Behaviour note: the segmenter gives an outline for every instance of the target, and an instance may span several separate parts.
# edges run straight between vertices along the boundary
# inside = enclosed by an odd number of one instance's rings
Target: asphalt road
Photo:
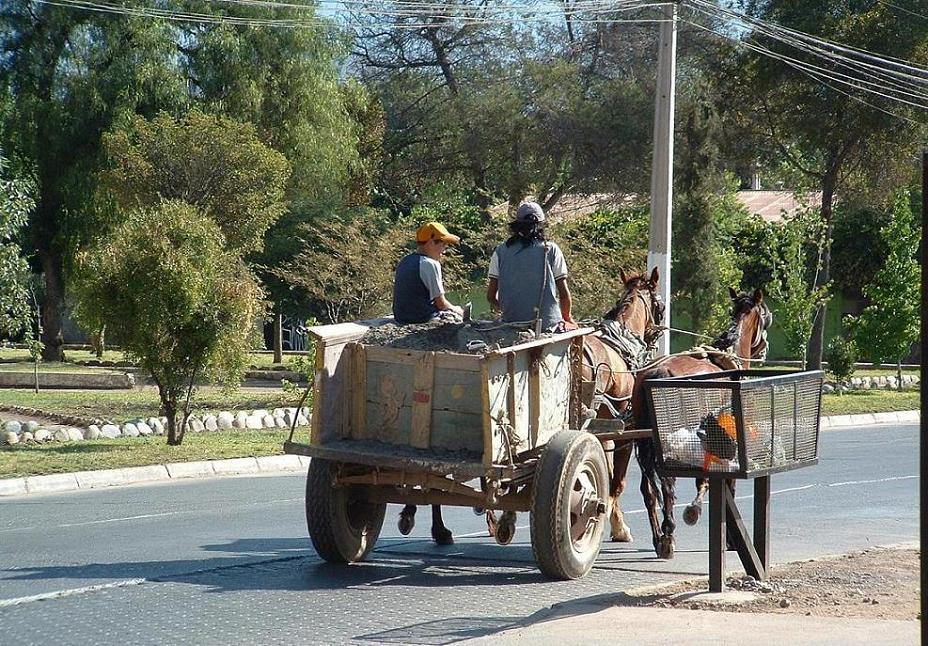
[[[396,508],[388,509],[388,522],[371,562],[341,568],[322,563],[311,549],[303,517],[303,480],[302,476],[214,479],[19,498],[0,501],[0,642],[5,644],[346,643],[445,644],[491,633],[544,617],[554,605],[597,603],[622,590],[707,573],[707,527],[678,525],[676,559],[665,562],[654,558],[637,489],[626,495],[624,509],[637,542],[630,544],[605,543],[594,571],[578,582],[549,582],[534,567],[525,515],[521,515],[514,544],[502,548],[486,538],[484,521],[465,509],[446,509],[445,519],[456,535],[456,545],[437,548],[428,539],[428,510],[421,508],[414,535],[402,538],[395,529]],[[819,465],[772,477],[772,559],[781,562],[918,539],[918,429],[917,425],[823,430]],[[742,486],[738,499],[746,516],[750,509],[750,486]],[[691,481],[681,481],[680,500],[691,498]],[[736,555],[729,553],[729,568],[739,567]]]

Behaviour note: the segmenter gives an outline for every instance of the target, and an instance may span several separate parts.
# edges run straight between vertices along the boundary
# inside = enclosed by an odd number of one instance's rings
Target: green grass
[[[165,437],[123,438],[66,443],[54,443],[6,446],[0,447],[0,478],[139,466],[177,462],[272,455],[281,454],[288,430],[263,431],[230,431],[219,433],[187,434],[181,446],[167,446]]]
[[[157,389],[147,386],[127,391],[114,391],[42,390],[38,393],[25,389],[0,389],[0,405],[5,405],[35,408],[42,411],[88,418],[98,418],[119,422],[138,417],[159,416],[160,406]],[[243,389],[227,393],[215,388],[203,388],[197,394],[193,402],[192,411],[210,411],[284,407],[297,405],[301,393],[286,393],[280,389],[257,390],[253,389]]]
[[[94,370],[100,368],[75,366],[77,362],[91,361],[99,358],[90,350],[65,350],[65,363],[47,363],[40,362],[40,370],[45,366],[53,366],[57,369],[48,371],[55,371],[68,370],[67,366],[77,370]],[[4,365],[17,365],[17,363],[27,363],[30,370],[32,365],[30,356],[27,350],[7,347],[0,347],[0,369],[4,369]],[[273,353],[261,352],[254,352],[249,354],[249,364],[258,368],[275,368],[287,369],[290,359],[296,355],[284,354],[283,363],[275,365]],[[106,350],[101,360],[114,362],[127,360],[123,352],[115,350]],[[18,362],[12,364],[8,362]]]
[[[918,410],[920,406],[920,393],[918,389],[901,391],[881,390],[869,390],[851,391],[841,395],[833,394],[827,394],[823,396],[822,415],[843,415],[913,410]]]
[[[119,373],[124,371],[118,368],[91,367],[67,362],[39,362],[38,367],[39,373],[75,373],[86,374]],[[31,374],[34,372],[34,364],[30,362],[0,362],[0,372],[23,372]]]

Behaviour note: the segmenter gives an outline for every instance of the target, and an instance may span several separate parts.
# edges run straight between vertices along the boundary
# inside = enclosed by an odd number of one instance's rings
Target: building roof
[[[791,191],[779,190],[742,190],[737,193],[738,199],[752,215],[757,215],[767,222],[782,222],[785,217],[791,217],[801,210],[819,205],[821,201],[821,192],[811,192],[800,196]]]

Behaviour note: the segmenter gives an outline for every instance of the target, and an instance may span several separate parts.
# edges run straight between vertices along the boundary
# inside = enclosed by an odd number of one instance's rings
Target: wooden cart
[[[455,505],[511,512],[503,515],[496,540],[505,545],[515,532],[515,512],[530,512],[531,542],[540,570],[551,577],[566,579],[581,577],[590,569],[600,549],[608,498],[609,474],[603,443],[609,438],[577,429],[584,425],[583,386],[579,380],[583,335],[594,332],[586,328],[476,355],[367,346],[358,342],[377,321],[311,327],[316,346],[313,418],[309,443],[294,442],[292,432],[284,451],[312,457],[305,492],[308,530],[318,554],[330,562],[362,561],[372,549],[383,525],[386,503]]]

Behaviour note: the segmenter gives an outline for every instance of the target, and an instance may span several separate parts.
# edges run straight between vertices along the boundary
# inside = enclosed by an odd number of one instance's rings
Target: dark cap
[[[543,222],[545,219],[545,215],[541,206],[535,202],[527,201],[520,204],[516,212],[515,219],[516,222]]]

